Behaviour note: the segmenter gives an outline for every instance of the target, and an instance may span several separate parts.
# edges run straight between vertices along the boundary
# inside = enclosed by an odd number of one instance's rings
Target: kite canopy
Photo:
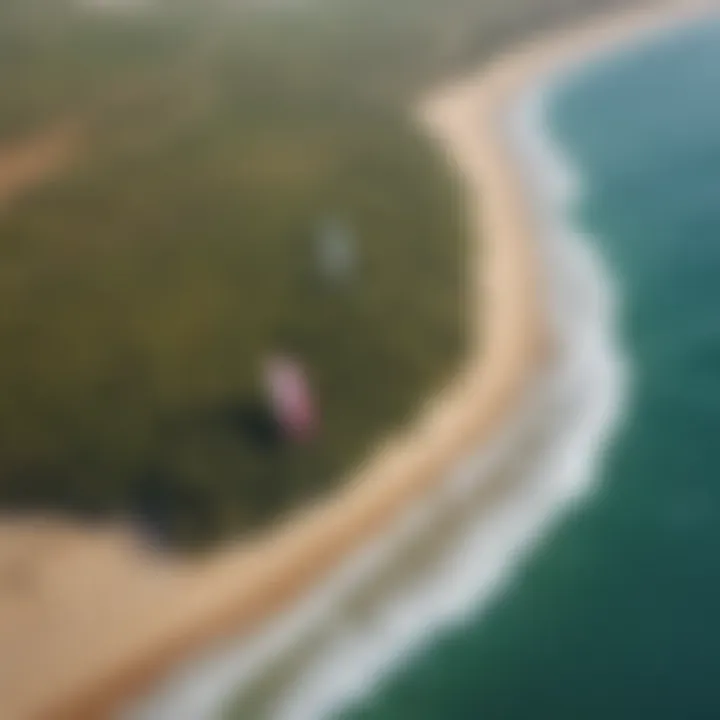
[[[264,368],[264,378],[268,400],[274,417],[285,436],[295,441],[304,442],[312,439],[317,429],[317,414],[306,373],[298,362],[285,355],[274,355],[266,360]]]
[[[357,264],[357,251],[355,235],[347,225],[335,218],[330,218],[324,222],[316,239],[318,264],[322,275],[327,279],[333,281],[347,281],[353,273]]]

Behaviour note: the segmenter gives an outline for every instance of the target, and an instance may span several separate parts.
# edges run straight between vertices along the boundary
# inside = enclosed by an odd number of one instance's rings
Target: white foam
[[[538,245],[544,277],[545,302],[558,343],[558,358],[543,374],[520,412],[491,445],[465,460],[448,479],[410,511],[402,521],[345,564],[337,574],[298,606],[248,642],[231,641],[202,660],[190,663],[126,715],[137,720],[200,720],[217,717],[228,699],[248,688],[282,656],[322,632],[321,648],[304,653],[302,669],[283,685],[268,716],[280,720],[319,720],[372,691],[385,675],[430,641],[436,633],[481,610],[510,583],[543,536],[575,502],[587,497],[596,483],[598,461],[621,409],[627,375],[626,365],[615,340],[616,293],[601,260],[586,237],[564,221],[569,207],[579,199],[583,187],[578,173],[552,141],[545,127],[545,106],[551,86],[546,83],[524,94],[504,125],[520,153],[541,228]],[[430,532],[442,516],[455,517],[465,505],[478,510],[455,525],[439,557],[427,561],[403,583],[377,589],[372,615],[352,622],[344,609],[360,589],[367,589],[382,569],[407,562],[404,553]],[[487,513],[478,492],[500,472],[519,474],[517,461],[524,460],[521,476]],[[552,425],[539,442],[527,445],[548,422]]]

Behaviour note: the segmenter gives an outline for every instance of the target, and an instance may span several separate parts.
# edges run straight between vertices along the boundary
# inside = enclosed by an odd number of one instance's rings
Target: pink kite
[[[306,442],[313,438],[317,431],[317,415],[306,375],[300,365],[287,356],[276,355],[267,360],[264,369],[266,389],[275,418],[285,434],[296,442]]]

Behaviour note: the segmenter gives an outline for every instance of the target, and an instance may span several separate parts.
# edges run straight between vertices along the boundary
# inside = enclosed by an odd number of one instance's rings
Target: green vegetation
[[[494,49],[501,40],[550,15],[596,5],[590,0],[521,0],[479,3],[468,0],[309,0],[278,8],[277,3],[155,2],[135,10],[101,10],[69,0],[6,0],[0,7],[0,134],[4,144],[71,116],[85,126],[87,147],[64,176],[25,195],[0,217],[0,500],[13,507],[54,507],[99,514],[144,510],[174,543],[194,544],[255,527],[328,488],[387,431],[406,420],[419,400],[449,377],[462,352],[463,234],[451,178],[440,157],[411,125],[407,105],[432,81]],[[308,369],[322,409],[322,434],[312,446],[292,448],[268,434],[259,387],[259,363],[280,342],[290,345]],[[361,263],[355,281],[340,290],[323,286],[313,269],[313,233],[327,213],[340,214],[358,233]]]

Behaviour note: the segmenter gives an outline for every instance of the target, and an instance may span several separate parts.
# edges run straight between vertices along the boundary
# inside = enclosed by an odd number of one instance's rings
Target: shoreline
[[[547,305],[541,323],[552,325],[553,361],[534,375],[534,389],[513,407],[512,419],[480,440],[480,448],[461,471],[451,473],[408,511],[416,514],[404,526],[412,538],[388,530],[371,543],[384,557],[355,557],[357,581],[351,588],[328,584],[290,618],[279,618],[270,632],[269,646],[285,633],[285,645],[247,649],[236,639],[202,661],[187,663],[130,717],[139,720],[171,720],[181,708],[192,707],[197,717],[213,718],[232,696],[244,703],[256,680],[282,683],[280,692],[261,689],[260,694],[283,697],[267,716],[283,720],[310,720],[336,712],[372,691],[386,669],[391,672],[438,630],[479,612],[512,582],[515,572],[569,507],[587,498],[594,488],[600,452],[623,414],[627,375],[625,359],[614,341],[615,291],[604,261],[576,229],[564,220],[581,187],[574,182],[572,161],[550,136],[543,120],[547,100],[576,73],[553,54],[547,66],[530,68],[530,83],[524,73],[507,75],[495,87],[481,71],[479,83],[466,83],[472,96],[489,81],[490,91],[482,108],[485,134],[503,147],[507,169],[520,192],[525,216],[531,218],[535,268],[543,277]],[[410,580],[410,594],[386,588],[387,570],[403,572],[403,541],[442,546],[450,533],[454,536],[439,563],[432,561],[431,580],[424,575]],[[629,39],[631,50],[647,36],[675,28],[674,14],[643,21],[630,32],[625,25],[610,41],[619,45]],[[361,594],[380,595],[379,608],[364,627],[348,613],[356,590]],[[604,42],[588,48],[578,70],[590,69],[596,59],[603,63],[608,48]],[[466,122],[472,119],[462,101],[465,85],[458,83],[446,97],[451,107],[456,96]],[[290,655],[303,669],[284,679],[283,659]],[[466,523],[460,531],[442,528],[449,515]],[[239,717],[255,716],[244,704],[238,704]],[[247,666],[259,660],[266,665],[252,674]],[[547,439],[546,418],[558,416]],[[467,524],[467,504],[474,506],[475,517]],[[311,647],[319,634],[326,647]],[[491,165],[494,149],[482,156]],[[566,47],[550,49],[562,55]],[[529,451],[530,459],[516,460]]]
[[[283,610],[396,519],[408,507],[444,478],[458,460],[479,444],[487,443],[519,402],[530,381],[542,343],[543,319],[538,312],[537,263],[532,247],[536,226],[510,153],[498,137],[495,114],[521,87],[554,67],[612,48],[613,44],[690,18],[701,5],[672,5],[613,18],[601,26],[567,31],[528,46],[517,54],[505,53],[473,79],[452,85],[422,107],[422,120],[445,149],[465,181],[466,207],[471,212],[470,234],[477,241],[469,261],[472,277],[469,295],[475,333],[471,360],[465,364],[456,381],[429,402],[409,431],[389,441],[337,494],[300,513],[253,544],[224,549],[180,580],[182,601],[166,608],[162,618],[155,614],[144,618],[146,632],[125,640],[120,629],[114,647],[97,663],[55,685],[55,697],[45,717],[103,717],[160,678],[167,670],[227,634],[252,628]]]

